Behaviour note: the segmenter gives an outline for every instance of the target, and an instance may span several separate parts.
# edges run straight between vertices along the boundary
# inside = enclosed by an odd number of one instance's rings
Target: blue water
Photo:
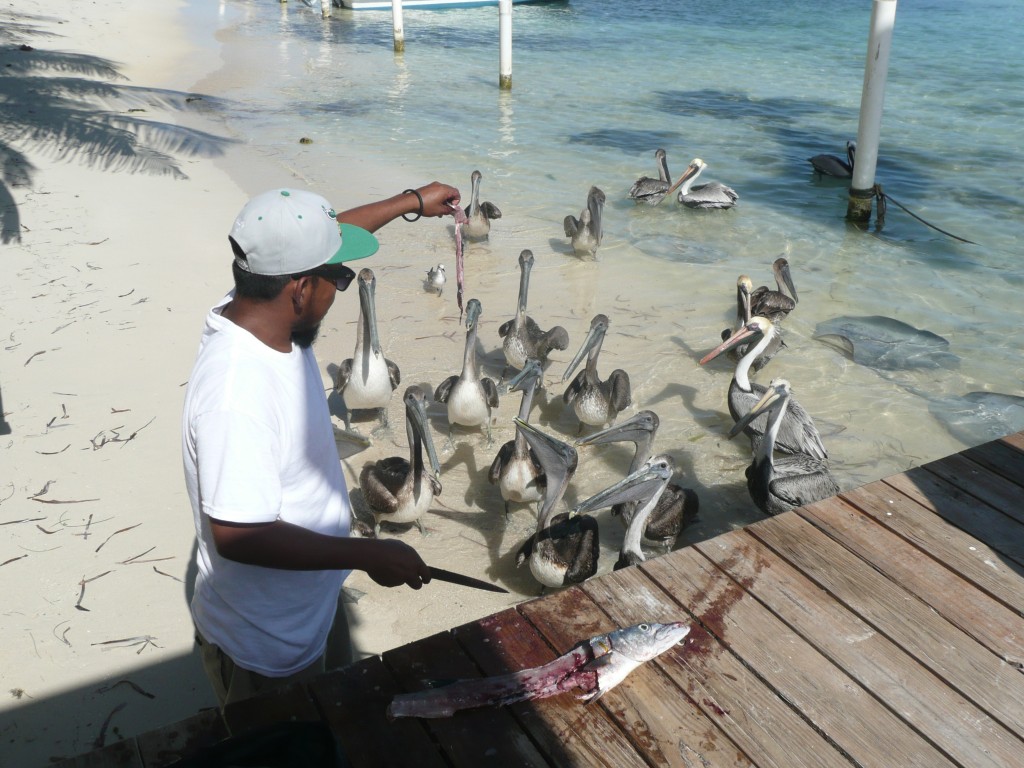
[[[530,301],[534,313],[573,319],[572,344],[577,346],[595,310],[613,317],[604,364],[632,371],[637,407],[652,407],[662,415],[661,448],[674,451],[704,490],[728,484],[729,492],[708,506],[713,512],[744,501],[742,448],[724,440],[729,364],[695,365],[732,320],[735,276],[748,272],[757,284],[771,282],[770,262],[784,252],[792,264],[802,303],[786,323],[788,348],[757,379],[785,376],[822,427],[841,486],[850,487],[1024,427],[1023,408],[1005,400],[980,405],[966,393],[984,391],[1022,397],[1019,332],[1024,274],[1020,142],[1024,120],[1024,60],[1017,54],[1024,7],[1018,0],[903,2],[897,8],[876,178],[885,191],[920,217],[976,245],[946,237],[890,204],[883,227],[861,231],[845,223],[846,184],[814,178],[806,158],[824,152],[842,155],[847,139],[855,139],[872,3],[843,0],[713,3],[672,0],[581,0],[514,7],[512,90],[498,91],[497,8],[404,12],[406,52],[393,53],[390,13],[337,10],[329,21],[301,3],[225,1],[218,10],[194,7],[191,14],[221,29],[227,69],[216,107],[228,130],[321,190],[344,184],[344,156],[376,157],[408,174],[411,184],[437,178],[467,187],[471,170],[483,171],[484,194],[505,212],[478,258],[483,276],[467,261],[468,280],[501,280],[511,316],[520,248],[532,248],[552,280],[569,275],[575,289]],[[885,316],[938,335],[950,343],[937,364],[873,368],[813,339],[819,323],[847,316]],[[740,192],[740,206],[730,212],[693,212],[672,204],[641,211],[624,196],[635,177],[655,174],[653,151],[665,147],[675,176],[696,156],[708,162],[706,178],[722,180]],[[576,266],[561,230],[564,215],[578,215],[592,183],[606,191],[605,239],[595,265]],[[244,48],[261,59],[258,79],[231,52]],[[484,349],[498,348],[493,328]]]

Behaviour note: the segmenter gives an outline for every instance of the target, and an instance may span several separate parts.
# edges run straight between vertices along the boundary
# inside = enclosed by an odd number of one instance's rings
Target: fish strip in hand
[[[463,314],[464,276],[463,242],[462,231],[462,227],[468,220],[466,213],[460,206],[452,205],[452,213],[455,219],[456,272],[457,286],[457,304],[460,310],[460,323]]]
[[[484,706],[497,706],[547,697],[576,688],[581,690],[575,697],[587,702],[595,700],[621,682],[632,670],[683,641],[691,628],[682,622],[665,623],[643,623],[594,637],[577,645],[565,654],[542,666],[511,673],[483,678],[460,680],[438,688],[396,695],[386,711],[390,719],[401,717],[440,718],[452,716],[458,710]]]

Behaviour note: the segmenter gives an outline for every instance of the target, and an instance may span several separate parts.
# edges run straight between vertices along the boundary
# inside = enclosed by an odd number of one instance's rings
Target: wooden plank
[[[887,638],[861,619],[847,610],[798,571],[784,562],[747,533],[736,531],[696,544],[695,548],[745,586],[749,592],[901,717],[956,761],[964,766],[1017,766],[1024,751],[1024,742],[958,694]]]
[[[787,702],[794,707],[833,743],[860,766],[889,764],[927,768],[953,764],[932,744],[896,716],[839,667],[834,664],[744,590],[728,610],[721,614],[719,639]],[[694,550],[681,550],[678,559],[680,567],[668,573],[672,583],[661,582],[673,595],[678,585],[693,592],[702,584],[729,578]],[[759,567],[771,567],[770,560]]]
[[[1019,503],[1024,490],[1017,482],[1013,482],[960,455],[956,454],[922,465],[925,469],[953,485],[980,499],[1020,523],[1024,523],[1024,511]],[[1019,467],[1024,471],[1024,460]]]
[[[749,526],[746,530],[783,557],[832,595],[946,681],[955,681],[959,692],[1017,734],[1024,734],[1024,678],[1016,668],[1002,661],[911,594],[796,514],[785,513],[766,522]],[[882,561],[887,554],[880,552],[875,560]]]
[[[1024,431],[1023,431],[1002,437],[1001,441],[1019,450],[1024,451]]]
[[[238,735],[254,729],[261,729],[281,722],[298,721],[320,721],[320,714],[313,701],[304,681],[272,690],[250,698],[227,705],[224,710],[224,719],[232,735]]]
[[[423,720],[424,725],[441,747],[448,760],[455,766],[506,765],[546,765],[534,743],[507,709],[502,707],[483,707],[456,712],[452,717]],[[449,681],[482,677],[480,670],[458,645],[451,633],[444,632],[386,652],[383,656],[384,664],[391,670],[399,684],[407,691],[421,690],[433,681]]]
[[[401,688],[378,656],[373,656],[339,670],[319,676],[308,687],[323,717],[352,768],[376,768],[382,766],[401,768],[442,768],[448,765],[439,754],[437,747],[419,720],[406,718],[389,721],[385,713],[387,705]]]
[[[847,765],[847,760],[813,727],[770,688],[722,642],[733,606],[744,597],[744,589],[720,572],[699,575],[695,584],[683,576],[688,566],[684,549],[647,562],[640,568],[628,568],[585,583],[583,587],[619,627],[646,621],[693,620],[691,631],[682,649],[673,649],[648,664],[657,666],[759,767],[785,768]]]
[[[1003,476],[1012,481],[1020,483],[1024,478],[1024,451],[1014,447],[1004,440],[996,440],[967,449],[961,453],[968,458]]]
[[[190,718],[138,735],[136,740],[143,763],[147,768],[154,768],[165,766],[219,742],[229,735],[227,727],[218,709],[209,709],[200,712]]]
[[[749,766],[752,762],[658,667],[649,664],[637,669],[624,681],[592,704],[575,703],[576,707],[603,708],[649,765],[660,766]],[[547,640],[561,650],[571,648],[580,641],[617,628],[597,604],[584,594],[590,581],[579,590],[564,591],[524,607]]]
[[[922,468],[915,468],[903,473],[886,478],[882,481],[917,501],[949,522],[989,545],[1003,556],[1010,558],[1018,565],[1024,564],[1024,528],[1018,523],[977,499]]]
[[[883,483],[875,483],[842,494],[840,498],[930,556],[943,565],[1005,605],[1019,617],[1024,611],[1024,573],[1011,561],[1006,561],[986,544],[949,524],[929,510]],[[974,629],[984,632],[986,623],[992,623],[991,632],[1006,639],[1009,646],[1020,649],[1006,656],[1007,660],[1024,659],[1024,636],[1015,637],[1000,628],[1005,622],[992,620],[1000,614],[983,601],[977,604],[980,614],[985,617]],[[905,578],[913,577],[916,571],[907,568],[899,559],[889,557],[882,566],[889,574],[900,573],[894,580],[902,582]],[[915,590],[921,596],[927,593],[923,586]],[[931,564],[926,561],[922,565],[932,572]],[[940,590],[937,602],[942,602],[944,597]],[[976,619],[971,618],[965,623],[973,623]],[[803,513],[817,505],[810,505]],[[963,629],[965,622],[957,622]],[[873,546],[868,538],[868,547]]]
[[[74,757],[49,764],[53,768],[143,768],[143,764],[134,739],[125,739]]]

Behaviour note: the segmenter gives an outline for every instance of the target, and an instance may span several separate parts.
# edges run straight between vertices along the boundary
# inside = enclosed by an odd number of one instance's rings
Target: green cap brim
[[[379,247],[379,242],[373,234],[366,230],[354,225],[342,223],[340,227],[342,238],[342,247],[324,264],[336,264],[366,258],[376,253]]]

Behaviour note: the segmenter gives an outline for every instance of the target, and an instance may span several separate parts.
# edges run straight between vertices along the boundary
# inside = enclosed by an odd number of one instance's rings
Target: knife
[[[483,590],[507,594],[508,590],[494,584],[472,577],[432,566],[428,566],[430,570],[431,577],[438,580]]]

